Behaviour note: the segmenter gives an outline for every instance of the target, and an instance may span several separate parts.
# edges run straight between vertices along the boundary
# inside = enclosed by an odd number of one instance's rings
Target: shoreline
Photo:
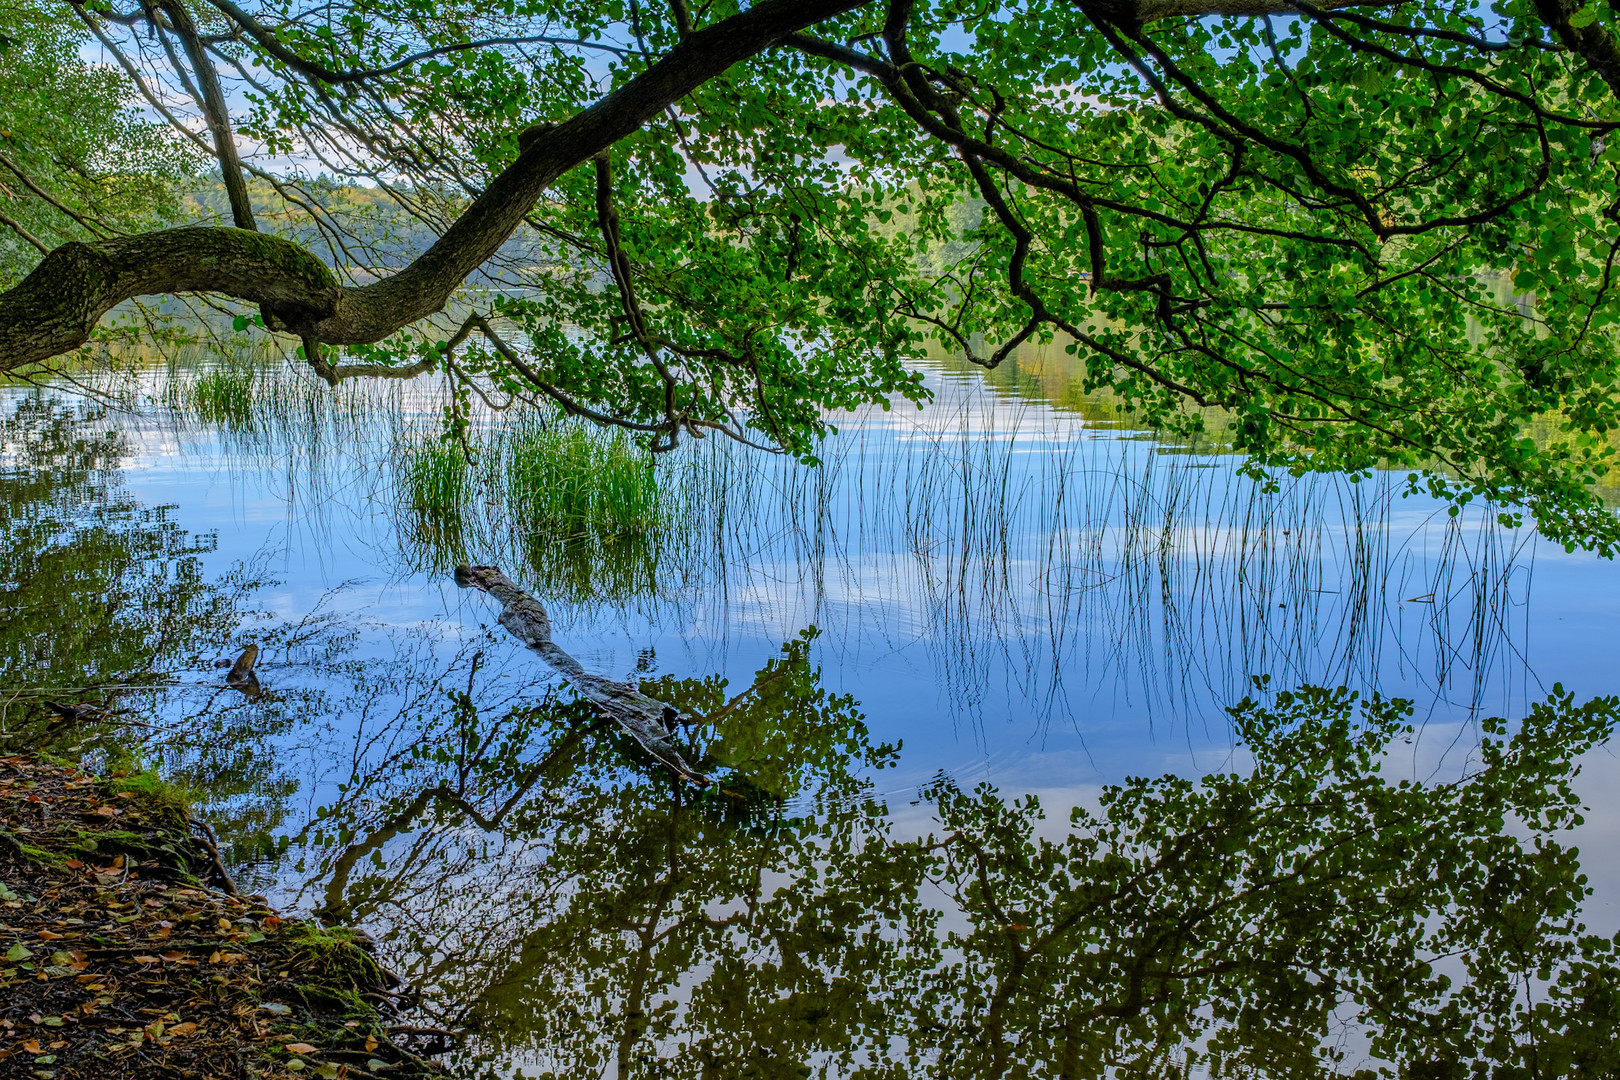
[[[238,896],[205,829],[189,817],[183,797],[149,772],[91,776],[73,766],[32,756],[0,757],[0,1076],[61,1080],[163,1077],[233,1080],[237,1078],[426,1078],[446,1075],[430,1055],[443,1050],[442,1035],[410,1025],[404,1016],[411,992],[373,959],[363,934],[278,914],[259,896]]]

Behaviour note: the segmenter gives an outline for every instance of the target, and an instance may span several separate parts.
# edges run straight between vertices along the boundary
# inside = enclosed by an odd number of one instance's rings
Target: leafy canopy
[[[158,118],[144,117],[135,107],[137,92],[123,72],[86,61],[81,50],[89,35],[66,7],[25,1],[0,6],[0,285],[10,285],[27,273],[45,252],[64,241],[91,239],[113,232],[155,228],[175,220],[181,188],[193,185],[203,156],[182,146],[179,136]]]
[[[1259,467],[1411,470],[1412,482],[1462,503],[1477,496],[1527,508],[1547,535],[1612,555],[1620,528],[1598,492],[1613,461],[1617,379],[1615,262],[1620,246],[1620,59],[1607,0],[1351,3],[1298,0],[1034,0],[990,5],[949,0],[784,4],[351,0],[304,9],[281,0],[167,2],[129,13],[98,3],[31,2],[76,14],[126,60],[156,100],[190,96],[195,114],[276,155],[276,165],[244,163],[304,217],[300,237],[355,286],[396,272],[434,274],[488,237],[486,209],[516,198],[524,212],[447,313],[423,322],[409,305],[338,326],[316,303],[267,306],[261,323],[298,334],[308,360],[328,377],[444,367],[463,393],[521,397],[638,431],[660,448],[715,429],[812,458],[832,408],[926,397],[910,364],[940,345],[994,365],[1024,342],[1059,340],[1084,360],[1086,388],[1118,394],[1150,423],[1185,430],[1212,423]],[[327,210],[302,171],[375,186],[444,238],[421,260]],[[733,47],[749,57],[718,74],[695,75],[703,51]],[[224,81],[223,114],[209,113],[204,69]],[[262,295],[222,274],[220,290],[262,303]],[[334,366],[323,350],[336,342],[359,363]],[[537,176],[544,194],[513,193]]]

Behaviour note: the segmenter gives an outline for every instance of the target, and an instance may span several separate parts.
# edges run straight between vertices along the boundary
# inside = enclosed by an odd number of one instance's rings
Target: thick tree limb
[[[163,0],[162,8],[181,40],[194,73],[203,109],[232,210],[234,224],[238,229],[257,230],[225,100],[217,72],[200,39],[196,25],[189,12],[179,0]]]
[[[287,305],[308,313],[335,312],[343,290],[334,275],[318,258],[291,242],[235,228],[173,229],[88,243],[71,241],[55,249],[15,288],[0,294],[0,371],[71,351],[84,343],[101,317],[119,302],[135,296],[196,291],[217,291],[260,304],[268,310]]]
[[[366,286],[343,288],[321,262],[297,244],[240,230],[187,229],[146,234],[90,245],[65,245],[52,253],[17,287],[0,295],[0,370],[9,370],[77,348],[87,340],[100,317],[122,300],[154,293],[211,291],[258,303],[270,329],[292,332],[314,344],[368,344],[441,310],[453,291],[513,233],[545,189],[568,170],[591,159],[700,86],[792,32],[860,6],[869,0],[766,0],[685,38],[652,66],[620,88],[533,139],[429,250],[397,275]],[[175,258],[183,250],[195,258]]]

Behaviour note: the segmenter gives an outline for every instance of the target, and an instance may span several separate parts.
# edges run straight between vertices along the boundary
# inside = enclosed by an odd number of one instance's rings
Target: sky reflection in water
[[[1501,778],[1543,774],[1553,787],[1604,720],[1565,707],[1493,769],[1479,720],[1526,715],[1560,681],[1576,703],[1617,690],[1613,567],[1498,527],[1481,511],[1454,518],[1386,478],[1279,477],[1276,491],[1235,476],[1232,460],[1158,445],[1081,416],[936,372],[939,402],[924,412],[850,417],[820,470],[704,445],[659,465],[674,517],[641,538],[609,543],[524,540],[500,491],[475,475],[449,518],[423,516],[402,474],[432,444],[437,403],[417,388],[354,391],[338,399],[282,386],[259,415],[214,426],[157,408],[77,426],[11,392],[7,582],[40,581],[43,537],[56,598],[32,607],[40,589],[8,592],[5,686],[170,682],[162,691],[121,695],[151,723],[149,751],[214,802],[244,873],[277,900],[362,921],[401,971],[435,990],[445,1020],[476,1020],[465,1062],[567,1074],[614,1065],[633,1075],[802,1075],[798,1066],[874,1075],[1159,1072],[1175,1064],[1310,1076],[1383,1060],[1438,1068],[1541,1046],[1543,1072],[1599,1049],[1612,1005],[1594,1004],[1590,983],[1613,973],[1595,945],[1583,958],[1560,919],[1579,895],[1570,863],[1527,860],[1498,828],[1490,799],[1506,800],[1522,823],[1556,810]],[[690,734],[726,790],[695,797],[593,726],[533,659],[496,629],[492,604],[449,580],[456,559],[497,563],[549,604],[560,640],[595,673],[638,674],[712,722]],[[1618,771],[1606,746],[1586,754],[1578,790],[1599,811],[1577,832],[1597,892],[1587,922],[1617,928],[1605,800]],[[1414,701],[1410,733],[1386,709],[1369,718],[1336,698],[1272,701],[1272,691],[1316,682]],[[215,660],[251,639],[263,645],[265,696],[222,690]],[[1502,961],[1511,932],[1529,933],[1571,996]],[[1103,797],[1128,777],[1227,772],[1214,789],[1144,782]],[[39,694],[8,705],[10,737],[23,737]],[[1518,970],[1551,1011],[1524,1017]],[[1243,731],[1224,710],[1253,692],[1265,706],[1243,713]],[[43,635],[63,623],[104,626],[100,636]],[[120,615],[97,624],[81,603],[93,596]],[[82,446],[84,431],[113,430],[115,445]]]

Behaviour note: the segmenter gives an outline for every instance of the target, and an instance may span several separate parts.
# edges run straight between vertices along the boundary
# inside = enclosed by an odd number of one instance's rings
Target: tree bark
[[[319,259],[296,244],[267,235],[231,228],[199,228],[169,230],[89,243],[73,241],[54,249],[21,284],[0,295],[0,371],[68,352],[83,344],[101,317],[117,303],[134,296],[195,291],[218,291],[271,309],[283,306],[311,314],[336,312],[343,289],[331,271]]]
[[[871,2],[867,0],[763,0],[747,10],[686,37],[646,71],[571,118],[536,135],[430,249],[396,275],[366,286],[344,288],[318,258],[292,242],[239,229],[198,228],[162,231],[90,244],[71,242],[50,253],[20,285],[0,295],[0,371],[14,369],[73,350],[87,341],[100,318],[117,303],[140,295],[206,290],[259,304],[268,327],[300,335],[308,347],[375,342],[442,309],[452,292],[515,231],[544,190],[560,176],[627,136],[693,90],[790,33]]]
[[[234,224],[237,228],[256,231],[256,225],[227,107],[217,72],[200,39],[196,25],[189,12],[179,0],[165,0],[162,6],[181,41],[194,72],[201,103],[232,210]]]
[[[1570,24],[1570,17],[1576,13],[1580,6],[1577,0],[1535,0],[1535,9],[1539,17],[1553,32],[1564,47],[1580,56],[1606,83],[1616,96],[1620,98],[1620,44],[1600,22],[1594,22],[1584,27],[1576,27]]]

